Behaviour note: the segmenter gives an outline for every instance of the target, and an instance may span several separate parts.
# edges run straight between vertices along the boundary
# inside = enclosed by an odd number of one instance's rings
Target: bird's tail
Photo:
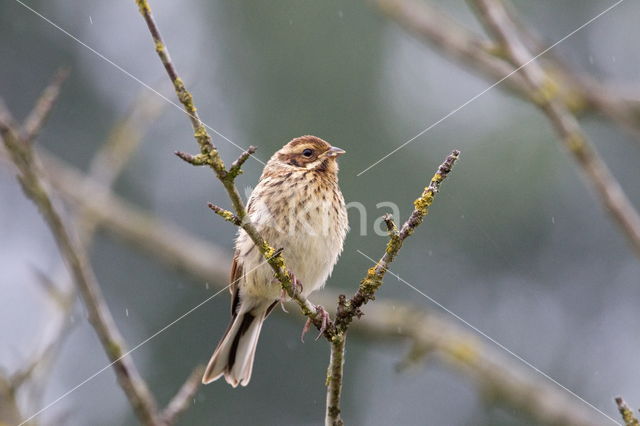
[[[263,322],[273,306],[263,305],[244,310],[241,302],[237,313],[233,317],[225,334],[219,343],[208,364],[202,380],[205,385],[223,376],[228,383],[235,388],[239,384],[245,386],[249,383],[251,377],[256,348]]]

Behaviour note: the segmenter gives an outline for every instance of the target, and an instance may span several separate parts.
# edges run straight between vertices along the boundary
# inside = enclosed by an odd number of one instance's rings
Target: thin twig
[[[49,116],[54,105],[60,93],[61,86],[67,78],[70,72],[70,68],[61,68],[57,72],[52,81],[43,92],[25,121],[23,128],[23,139],[29,142],[34,140],[39,134],[46,121]]]
[[[445,56],[468,66],[471,70],[488,78],[493,82],[504,80],[503,85],[517,95],[528,99],[529,89],[521,73],[513,73],[515,67],[505,60],[504,50],[467,29],[449,16],[429,1],[405,0],[372,0],[384,14],[391,18],[408,31],[423,40],[428,42]],[[549,76],[553,76],[553,84],[559,98],[574,114],[601,113],[627,129],[636,139],[640,139],[640,98],[624,98],[624,93],[609,87],[584,73],[575,72],[551,52],[547,52],[544,58],[540,58]],[[526,42],[535,47],[536,55],[549,47],[538,45],[538,41],[528,34]],[[518,23],[518,29],[523,27]]]
[[[390,217],[387,217],[387,225],[390,229],[390,237],[384,254],[375,266],[369,269],[366,276],[361,282],[357,292],[341,309],[336,318],[335,325],[337,333],[341,333],[347,330],[354,317],[359,318],[362,314],[361,307],[369,301],[374,299],[376,291],[382,285],[383,279],[388,267],[392,263],[399,251],[405,239],[411,235],[427,214],[443,180],[447,177],[459,155],[460,151],[454,150],[441,165],[420,197],[414,201],[414,210],[398,232],[393,232],[395,225]]]
[[[489,397],[499,395],[494,401],[529,416],[538,423],[552,425],[594,426],[602,423],[595,420],[592,411],[553,385],[539,378],[508,359],[494,347],[481,342],[477,336],[463,329],[439,313],[412,306],[401,300],[378,299],[375,304],[367,305],[367,316],[351,324],[349,331],[373,342],[408,341],[437,355],[447,367],[452,368],[476,382],[482,395]],[[222,288],[228,285],[228,266],[232,260],[226,251],[196,235],[158,218],[132,205],[94,182],[87,181],[87,177],[69,165],[45,153],[40,147],[38,153],[48,173],[48,179],[64,199],[77,209],[84,209],[95,218],[99,226],[120,237],[127,243],[155,257],[169,267],[177,268],[189,275],[197,282]],[[339,298],[337,292],[325,289],[317,297],[319,303],[328,306]],[[86,185],[91,188],[98,197],[80,198],[72,189]],[[149,224],[149,229],[141,232],[134,231]],[[299,320],[299,316],[287,315],[288,319]],[[346,304],[349,300],[342,296],[341,300]],[[162,234],[156,231],[163,228]]]
[[[375,294],[383,283],[383,279],[389,266],[394,260],[401,248],[405,239],[410,236],[423,221],[428,212],[443,181],[447,177],[460,154],[459,150],[454,150],[439,167],[420,197],[414,201],[414,210],[398,232],[392,217],[388,215],[384,217],[389,233],[389,240],[384,254],[374,267],[369,269],[366,277],[362,280],[356,293],[348,302],[344,296],[339,297],[336,319],[330,331],[331,335],[331,355],[329,367],[325,426],[339,426],[343,424],[341,417],[340,400],[343,376],[344,357],[346,333],[354,317],[361,318],[363,314],[362,308],[364,304],[375,299]]]
[[[626,426],[639,426],[640,422],[633,412],[629,407],[625,401],[620,397],[616,397],[615,400],[616,404]]]
[[[250,146],[247,150],[242,153],[232,164],[229,170],[228,174],[234,179],[238,174],[242,173],[241,167],[246,161],[250,156],[256,152],[256,147]]]
[[[505,49],[508,57],[516,67],[521,67],[520,71],[529,85],[530,100],[544,112],[560,137],[561,141],[580,167],[589,185],[595,189],[599,199],[618,224],[636,252],[640,258],[640,216],[607,166],[587,138],[575,117],[558,97],[555,88],[545,70],[535,61],[531,61],[531,56],[521,40],[502,3],[494,0],[473,0],[481,20],[487,29]]]
[[[231,212],[216,205],[212,203],[208,203],[208,207],[217,214],[224,219],[232,223],[237,226],[241,226],[242,222],[241,219]]]
[[[174,423],[179,415],[188,408],[188,405],[198,390],[201,384],[201,379],[204,372],[204,366],[198,365],[193,371],[176,394],[171,400],[161,414],[161,418],[164,425],[170,425]]]
[[[19,370],[12,374],[10,381],[16,390],[22,386],[29,380],[33,378],[33,373],[44,364],[53,360],[55,353],[59,351],[62,345],[71,331],[73,324],[69,319],[72,313],[76,296],[75,291],[68,291],[64,292],[56,287],[55,283],[49,282],[48,278],[42,273],[38,272],[38,281],[58,310],[59,321],[52,327],[40,348],[29,358]]]

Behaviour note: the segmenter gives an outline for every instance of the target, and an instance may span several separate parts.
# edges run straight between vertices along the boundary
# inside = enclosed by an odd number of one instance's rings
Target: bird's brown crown
[[[271,165],[276,165],[303,169],[307,170],[326,171],[337,172],[337,162],[335,161],[338,156],[345,152],[341,149],[333,147],[327,142],[315,136],[307,135],[293,139],[277,152],[272,158],[269,163]]]

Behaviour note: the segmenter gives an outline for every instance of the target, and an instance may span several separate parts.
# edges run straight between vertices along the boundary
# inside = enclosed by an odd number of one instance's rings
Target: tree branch
[[[422,40],[427,41],[445,56],[453,59],[467,66],[473,71],[485,76],[493,83],[504,79],[504,86],[520,97],[528,100],[530,90],[521,73],[514,73],[515,67],[505,60],[505,53],[503,49],[482,38],[465,28],[429,1],[403,0],[373,0],[380,11],[394,20],[402,27]],[[553,83],[557,98],[561,100],[569,110],[576,114],[601,113],[620,125],[636,138],[640,140],[640,98],[626,98],[610,87],[583,73],[576,73],[558,57],[553,56],[552,52],[546,52],[543,58],[539,58]],[[537,54],[548,48],[527,31],[525,42]],[[525,31],[524,25],[518,21],[517,26],[520,32]]]
[[[320,330],[324,327],[321,307],[317,307],[294,291],[291,276],[286,267],[283,255],[272,247],[264,240],[248,217],[240,195],[235,185],[235,179],[240,172],[240,167],[255,150],[252,146],[239,157],[231,168],[227,170],[206,128],[198,116],[192,95],[186,88],[169,56],[168,50],[161,36],[147,0],[136,0],[139,9],[148,27],[155,45],[156,51],[172,82],[177,96],[190,120],[194,131],[194,137],[200,147],[200,154],[194,156],[183,153],[176,153],[179,157],[193,165],[206,165],[210,167],[223,185],[232,204],[235,215],[240,222],[240,226],[252,240],[273,270],[276,278],[291,299],[297,303],[304,315]]]
[[[12,161],[19,171],[18,178],[26,195],[36,204],[52,232],[60,251],[68,266],[87,308],[89,318],[108,357],[113,362],[118,381],[129,399],[137,416],[143,424],[157,424],[156,407],[155,400],[137,370],[131,358],[124,357],[124,341],[103,298],[100,288],[84,251],[78,243],[73,240],[59,213],[53,205],[36,167],[31,146],[28,140],[19,136],[21,132],[10,126],[10,122],[0,115],[0,133]],[[60,83],[54,80],[53,87]]]
[[[410,236],[423,221],[428,212],[443,181],[448,175],[460,154],[459,150],[454,150],[439,167],[420,197],[414,201],[414,210],[398,232],[391,216],[387,215],[384,219],[389,231],[389,240],[384,254],[374,267],[370,268],[354,296],[348,302],[342,294],[339,298],[336,319],[332,327],[328,332],[330,334],[331,352],[328,379],[325,425],[330,426],[339,426],[343,424],[340,414],[340,399],[343,376],[344,356],[346,333],[354,317],[361,318],[363,314],[362,306],[368,302],[375,299],[375,294],[382,284],[388,268],[399,252],[405,239]]]
[[[326,403],[325,426],[343,426],[344,423],[341,417],[341,394],[343,377],[344,359],[346,340],[346,334],[334,336],[331,342],[331,346],[330,361],[327,374],[327,394]]]
[[[33,141],[39,134],[50,114],[53,107],[57,100],[62,85],[69,75],[71,69],[67,68],[63,68],[58,70],[51,83],[45,88],[40,97],[36,102],[35,106],[26,119],[23,128],[23,139],[28,142]]]
[[[530,100],[540,108],[554,127],[566,149],[570,152],[583,173],[589,185],[595,189],[599,199],[613,218],[618,224],[634,249],[637,256],[640,257],[640,216],[620,185],[590,142],[575,117],[557,96],[555,85],[542,67],[535,61],[531,61],[531,55],[519,37],[518,32],[501,2],[493,0],[473,0],[481,20],[487,29],[496,39],[505,50],[508,58],[520,71],[528,83]]]
[[[626,426],[640,426],[640,422],[637,417],[633,413],[633,412],[629,407],[625,401],[620,397],[616,397],[615,400],[616,404]]]
[[[201,384],[201,379],[204,372],[204,366],[198,365],[193,371],[176,394],[171,400],[161,414],[161,418],[164,425],[170,425],[174,423],[179,415],[187,409],[189,403],[198,390]]]
[[[344,333],[354,318],[362,315],[361,307],[369,301],[374,299],[376,292],[382,284],[384,276],[389,266],[394,260],[402,246],[405,239],[409,237],[422,222],[432,204],[442,182],[448,175],[455,162],[459,157],[460,151],[454,150],[439,167],[420,197],[414,201],[414,210],[398,232],[392,218],[388,215],[385,219],[389,232],[390,237],[384,254],[375,266],[369,269],[366,276],[361,282],[357,292],[348,302],[340,304],[335,324],[336,333]]]

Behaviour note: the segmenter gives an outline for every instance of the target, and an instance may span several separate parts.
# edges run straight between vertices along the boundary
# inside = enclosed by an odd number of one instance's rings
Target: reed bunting
[[[264,169],[259,182],[251,194],[247,207],[248,215],[262,236],[273,248],[282,248],[287,267],[304,297],[323,287],[343,249],[343,243],[349,226],[344,200],[338,185],[338,169],[337,158],[346,152],[314,136],[302,136],[292,140],[271,157]],[[258,339],[263,322],[276,305],[284,296],[272,270],[245,231],[240,229],[236,241],[234,258],[231,268],[231,322],[209,361],[202,380],[205,385],[223,376],[231,386],[247,385],[250,381]]]

